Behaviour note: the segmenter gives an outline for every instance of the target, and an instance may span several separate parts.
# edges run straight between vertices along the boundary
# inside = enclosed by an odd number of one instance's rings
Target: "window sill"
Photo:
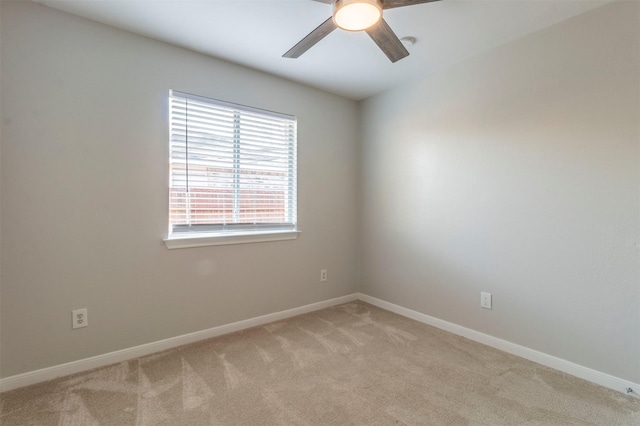
[[[300,231],[272,231],[270,232],[256,232],[241,234],[229,234],[203,235],[199,236],[189,235],[168,238],[164,240],[165,244],[168,249],[175,249],[199,247],[209,246],[239,244],[248,243],[256,243],[274,241],[292,240],[297,238]]]

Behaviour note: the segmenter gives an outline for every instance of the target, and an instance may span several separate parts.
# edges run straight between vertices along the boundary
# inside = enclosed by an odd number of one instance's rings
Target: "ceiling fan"
[[[393,63],[409,55],[409,53],[400,40],[382,17],[383,10],[388,9],[431,2],[441,0],[314,0],[322,3],[333,4],[333,15],[321,24],[282,56],[286,58],[297,58],[338,27],[347,31],[365,31]]]

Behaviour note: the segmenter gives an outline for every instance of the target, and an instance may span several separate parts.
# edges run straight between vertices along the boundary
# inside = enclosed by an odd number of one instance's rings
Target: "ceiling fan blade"
[[[332,4],[333,2],[333,0],[313,0],[315,1],[324,3],[328,4]]]
[[[373,40],[393,63],[409,55],[410,54],[384,19],[381,19],[379,23],[366,31]]]
[[[308,50],[318,42],[338,27],[333,22],[332,16],[305,37],[282,56],[286,58],[297,58]]]
[[[438,1],[442,0],[383,0],[383,9],[388,9],[413,5]],[[320,1],[322,0],[315,0]]]

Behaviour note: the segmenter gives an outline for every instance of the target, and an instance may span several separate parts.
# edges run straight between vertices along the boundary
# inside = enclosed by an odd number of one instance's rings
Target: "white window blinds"
[[[170,233],[233,233],[264,232],[272,230],[295,230],[297,197],[296,178],[296,119],[292,116],[224,102],[175,91],[170,92]]]

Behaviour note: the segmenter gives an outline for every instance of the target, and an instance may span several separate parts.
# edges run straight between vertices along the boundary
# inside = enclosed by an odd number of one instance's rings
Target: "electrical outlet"
[[[481,292],[481,307],[487,309],[492,309],[492,294],[490,293],[485,292]]]
[[[326,269],[322,269],[320,273],[320,281],[322,282],[326,282],[327,280],[327,271]]]
[[[81,309],[72,310],[72,329],[82,328],[88,326],[88,313],[86,308]]]

